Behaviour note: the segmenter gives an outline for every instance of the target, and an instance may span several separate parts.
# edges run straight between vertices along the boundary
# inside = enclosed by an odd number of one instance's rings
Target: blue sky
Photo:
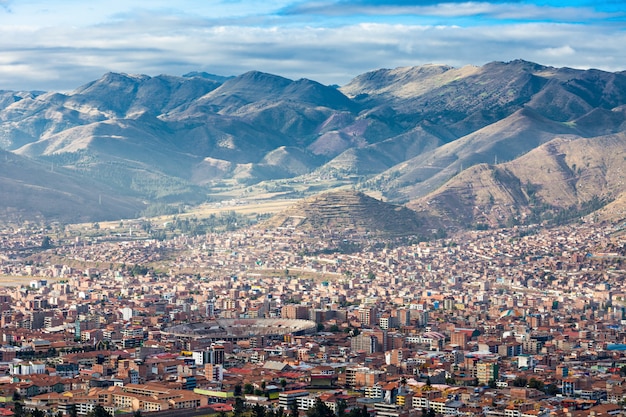
[[[626,70],[626,0],[576,0],[566,1],[544,0],[477,1],[397,0],[386,1],[302,0],[209,0],[108,0],[0,0],[0,90],[70,90],[110,72],[181,75],[191,71],[204,71],[220,75],[237,75],[250,70],[260,70],[294,79],[307,78],[327,84],[344,84],[357,75],[375,69],[436,63],[457,66],[482,65],[488,62],[524,59],[546,65],[602,69],[612,71]]]

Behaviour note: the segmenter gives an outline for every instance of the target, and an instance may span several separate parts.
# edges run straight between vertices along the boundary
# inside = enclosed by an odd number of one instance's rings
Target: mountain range
[[[626,72],[556,68],[520,60],[457,68],[440,64],[377,70],[359,75],[343,87],[327,86],[308,79],[292,80],[255,70],[232,78],[193,72],[182,77],[134,75],[110,73],[71,92],[0,91],[0,188],[6,197],[0,203],[0,213],[17,218],[43,217],[68,222],[133,217],[152,205],[193,204],[260,193],[282,196],[307,196],[338,187],[351,187],[421,212],[421,221],[458,227],[507,225],[570,220],[594,213],[597,219],[623,219],[626,115]]]

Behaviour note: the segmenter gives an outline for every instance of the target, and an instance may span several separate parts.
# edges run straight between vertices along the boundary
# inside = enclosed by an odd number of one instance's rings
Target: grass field
[[[279,199],[275,200],[271,199],[263,200],[249,199],[251,200],[235,200],[227,202],[217,203],[210,203],[201,205],[183,213],[172,215],[159,216],[149,219],[161,223],[175,218],[183,218],[187,217],[204,218],[208,217],[213,214],[218,215],[222,213],[235,212],[246,216],[258,214],[274,214],[283,211],[300,200],[292,199]],[[113,229],[117,228],[120,222],[117,220],[108,222],[99,222],[99,227],[107,229]],[[80,229],[91,228],[92,224],[69,225],[67,229]]]
[[[4,275],[0,275],[0,287],[15,287],[23,285],[29,285],[30,281],[42,279],[48,281],[48,283],[55,282],[59,279],[55,278],[42,277],[30,276],[22,276]]]

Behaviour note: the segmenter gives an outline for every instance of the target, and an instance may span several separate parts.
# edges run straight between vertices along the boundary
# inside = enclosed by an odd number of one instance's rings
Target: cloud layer
[[[329,84],[344,84],[356,75],[372,69],[438,63],[460,66],[521,58],[547,65],[612,70],[626,70],[626,42],[625,17],[615,2],[567,2],[568,6],[560,6],[559,2],[501,1],[479,2],[447,1],[289,1],[285,0],[200,2],[189,0],[178,1],[176,6],[165,0],[141,1],[76,2],[67,0],[52,3],[39,0],[27,2],[0,0],[0,89],[67,90],[97,78],[109,71],[133,73],[178,75],[191,71],[204,71],[221,75],[236,75],[254,69],[294,78],[308,78]]]

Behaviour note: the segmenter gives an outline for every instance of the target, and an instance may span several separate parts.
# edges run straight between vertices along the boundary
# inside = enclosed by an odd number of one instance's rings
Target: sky
[[[257,70],[295,79],[306,78],[326,84],[344,85],[357,75],[377,69],[421,65],[430,63],[451,65],[456,67],[522,59],[554,67],[595,68],[610,71],[626,70],[626,0],[510,0],[506,1],[410,0],[373,1],[316,0],[81,0],[0,0],[0,90],[70,91],[109,72],[155,75],[182,75],[196,70],[226,76]]]

